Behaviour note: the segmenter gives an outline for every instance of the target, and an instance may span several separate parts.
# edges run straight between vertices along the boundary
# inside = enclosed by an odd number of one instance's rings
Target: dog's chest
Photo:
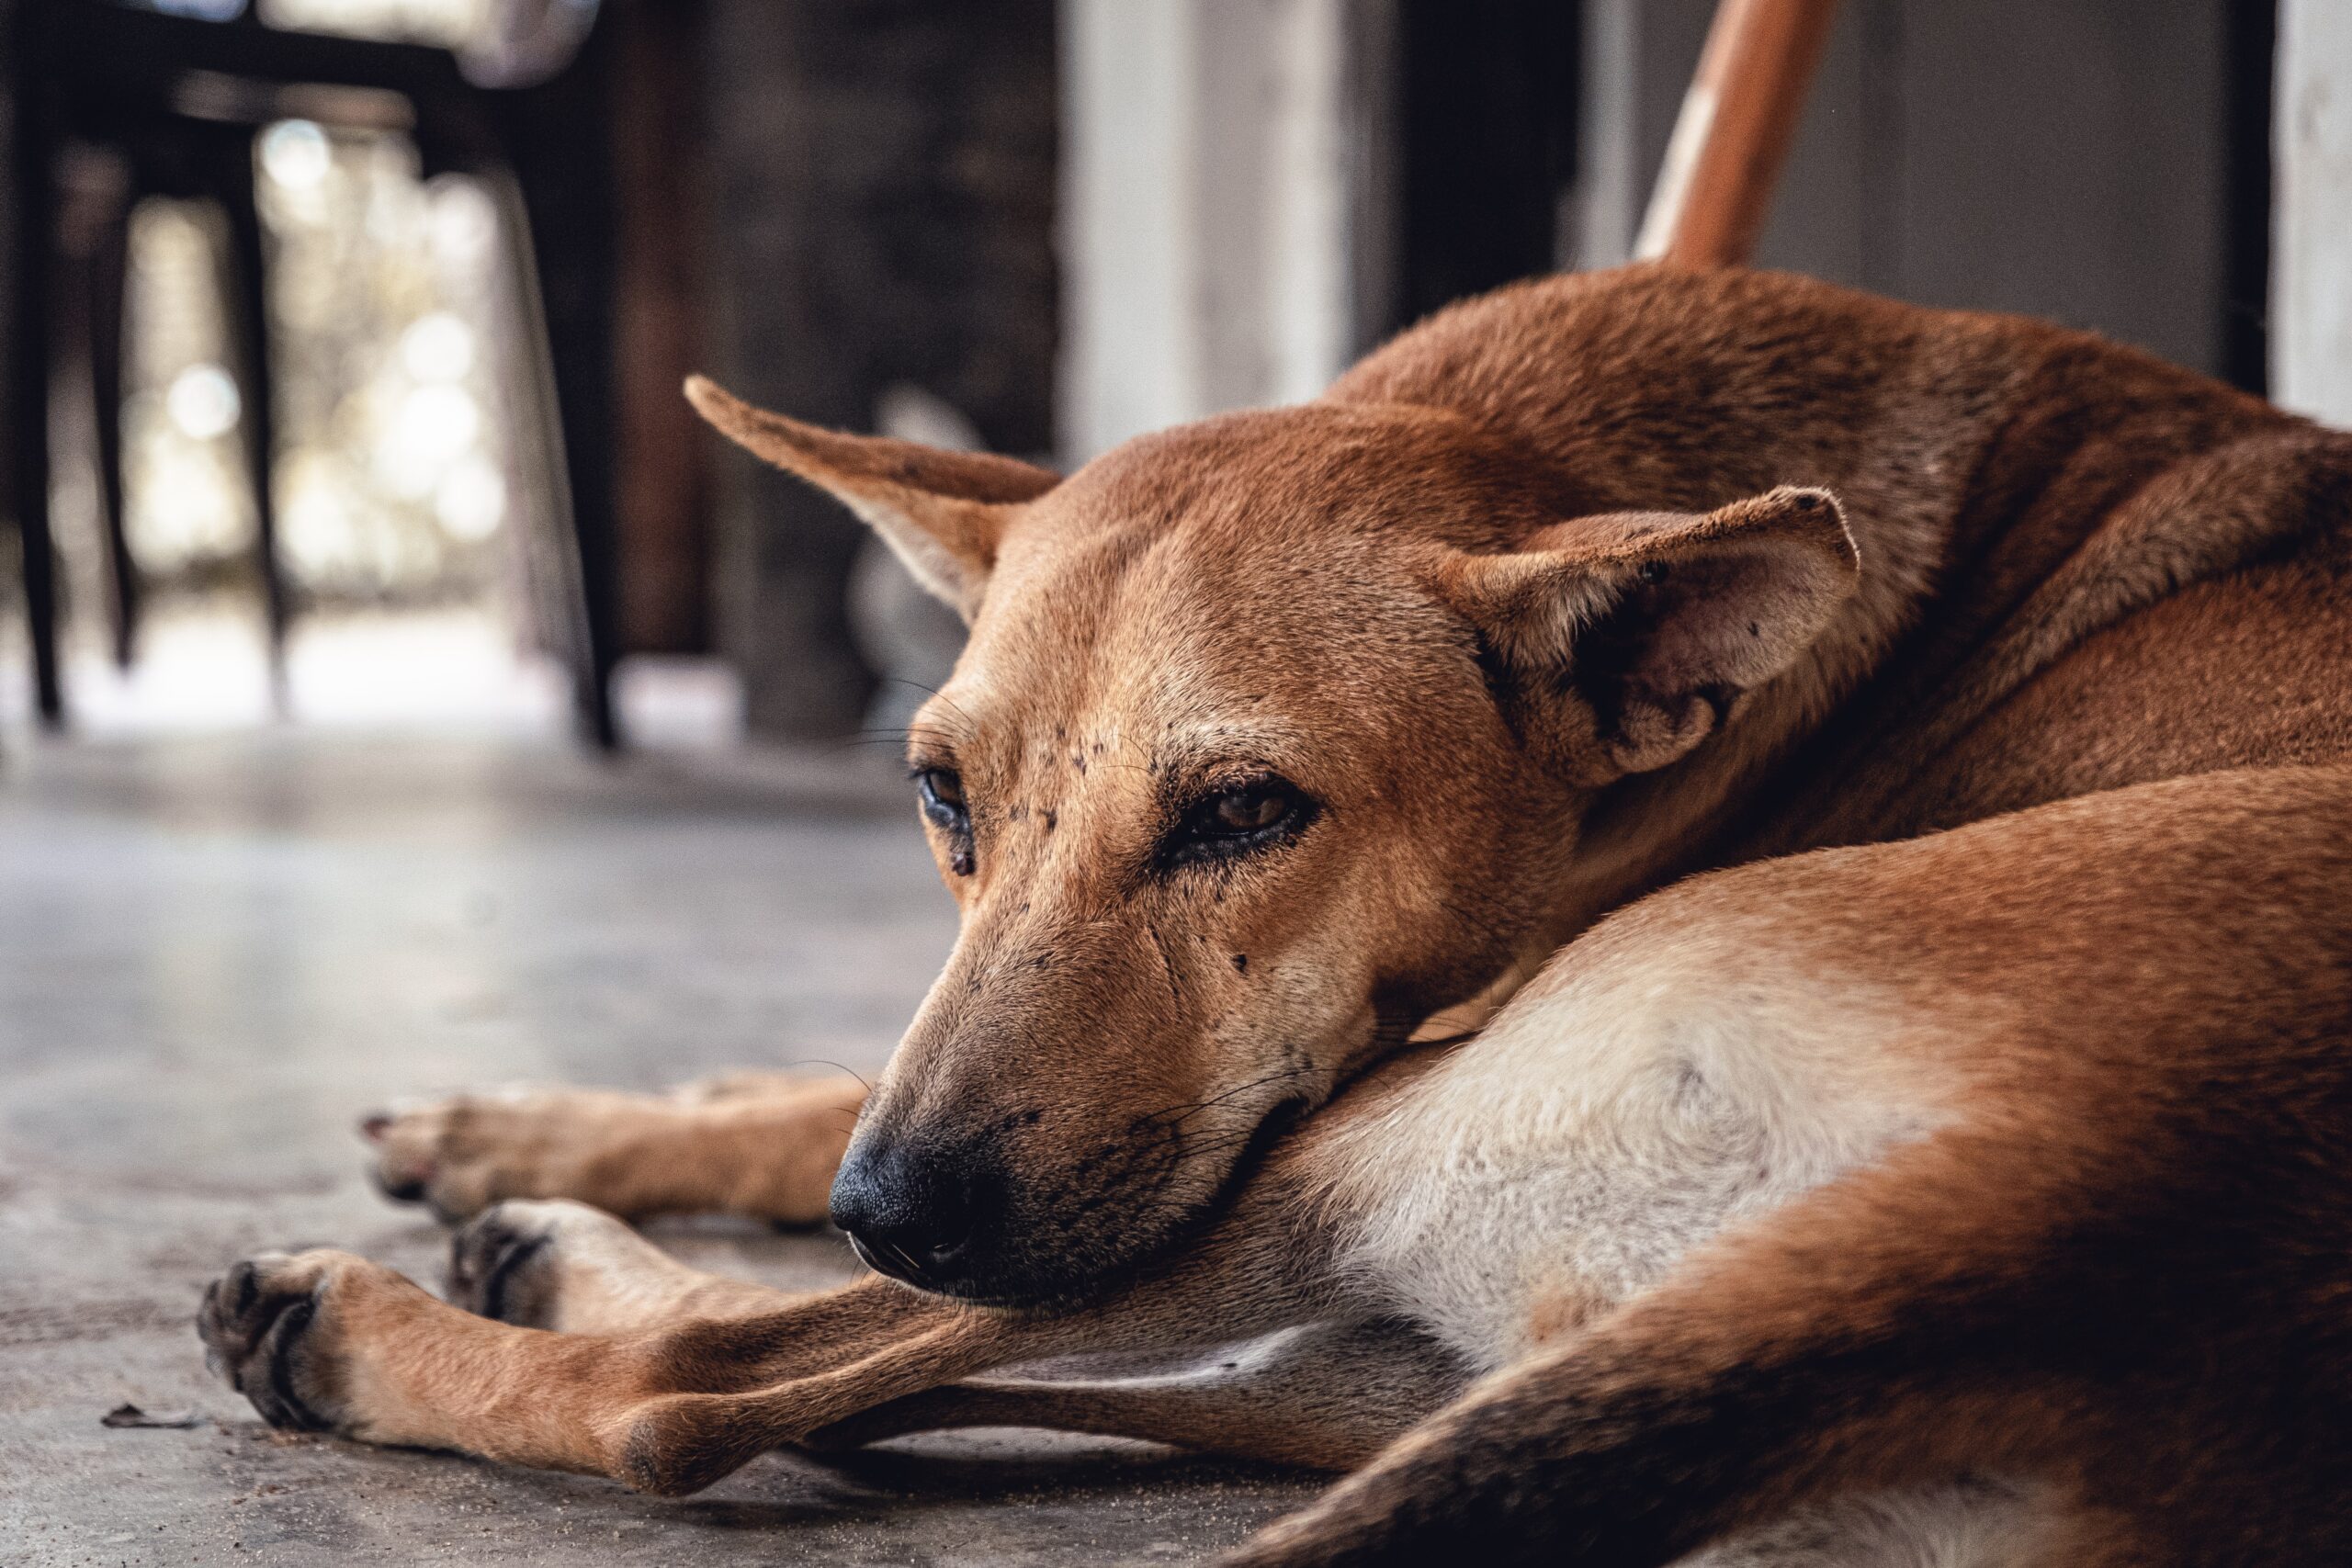
[[[1456,1147],[1428,1181],[1397,1185],[1362,1214],[1342,1267],[1384,1308],[1419,1324],[1482,1371],[1507,1364],[1540,1339],[1641,1290],[1679,1257],[1738,1213],[1774,1202],[1795,1188],[1775,1179],[1770,1129],[1701,1084],[1682,1084],[1615,1108],[1619,1113],[1547,1140],[1539,1107],[1516,1125],[1494,1124],[1484,1136]]]
[[[1755,1005],[1713,1007],[1691,987],[1668,1007],[1623,1007],[1623,996],[1565,997],[1513,1009],[1515,1016],[1434,1071],[1417,1093],[1357,1133],[1340,1167],[1341,1269],[1373,1309],[1418,1323],[1472,1365],[1491,1370],[1652,1284],[1686,1253],[1725,1227],[1781,1204],[1929,1128],[1931,1116],[1873,1108],[1806,1062],[1819,1021]]]

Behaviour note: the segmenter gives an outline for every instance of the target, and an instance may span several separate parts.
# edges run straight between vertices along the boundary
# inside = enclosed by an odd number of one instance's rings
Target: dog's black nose
[[[838,1172],[831,1194],[831,1219],[848,1235],[861,1258],[877,1270],[922,1287],[944,1288],[965,1271],[991,1182],[981,1163],[967,1150],[930,1148],[917,1141],[890,1140],[854,1147]]]

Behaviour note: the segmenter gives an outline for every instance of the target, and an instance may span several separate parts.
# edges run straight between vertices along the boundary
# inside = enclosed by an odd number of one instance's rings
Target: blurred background
[[[272,1433],[203,1369],[187,1322],[206,1280],[254,1248],[331,1240],[435,1280],[447,1238],[364,1179],[357,1118],[397,1100],[525,1080],[652,1089],[730,1067],[827,1064],[877,1072],[956,935],[897,763],[897,726],[953,660],[962,634],[842,510],[703,431],[679,394],[694,369],[801,419],[1072,465],[1133,434],[1230,407],[1308,397],[1364,348],[1446,301],[1529,275],[1627,258],[1715,6],[1702,0],[4,0],[0,7],[0,1538],[10,1563],[1047,1563],[1198,1558],[1306,1495],[1296,1476],[983,1436],[928,1438],[846,1467],[773,1455],[691,1501]],[[1761,248],[1761,261],[1919,300],[2030,311],[2099,330],[2342,422],[2352,409],[2352,0],[1844,0]],[[852,1268],[839,1238],[685,1226],[662,1241],[700,1265],[802,1287]],[[99,1425],[123,1403],[187,1418],[149,1430]]]
[[[800,418],[1072,464],[1134,433],[1226,408],[1308,396],[1370,344],[1449,299],[1532,273],[1624,260],[1713,8],[1711,0],[9,0],[7,463],[22,547],[0,551],[0,733],[48,717],[85,736],[294,724],[449,727],[701,747],[833,739],[892,721],[952,660],[958,632],[833,503],[752,467],[695,427],[676,389],[694,368]],[[2325,264],[2341,236],[2281,233],[2275,196],[2303,171],[2341,178],[2345,79],[2335,6],[2312,0],[2283,56],[2271,0],[1849,0],[1829,48],[1760,260],[1911,299],[2052,315],[2323,409],[2346,355]]]

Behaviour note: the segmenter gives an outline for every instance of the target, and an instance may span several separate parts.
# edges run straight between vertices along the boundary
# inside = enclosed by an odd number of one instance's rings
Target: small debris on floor
[[[106,1413],[101,1418],[101,1425],[113,1428],[139,1428],[187,1429],[202,1425],[203,1417],[192,1410],[149,1412],[134,1404],[125,1403]]]

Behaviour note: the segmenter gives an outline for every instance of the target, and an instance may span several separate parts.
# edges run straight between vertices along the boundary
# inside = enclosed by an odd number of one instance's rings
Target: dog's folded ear
[[[753,455],[824,489],[850,508],[891,547],[923,587],[971,620],[978,610],[1004,527],[1017,509],[1059,482],[1055,472],[1011,458],[934,448],[905,441],[831,431],[752,407],[699,375],[686,380],[685,397],[709,423]]]
[[[1859,556],[1837,500],[1822,490],[1784,487],[1703,513],[1627,513],[1579,518],[1545,529],[1519,550],[1499,554],[1447,553],[1432,566],[1429,585],[1476,629],[1488,675],[1522,735],[1577,781],[1594,784],[1666,765],[1686,754],[1721,725],[1740,695],[1788,670],[1831,623],[1859,584]]]

